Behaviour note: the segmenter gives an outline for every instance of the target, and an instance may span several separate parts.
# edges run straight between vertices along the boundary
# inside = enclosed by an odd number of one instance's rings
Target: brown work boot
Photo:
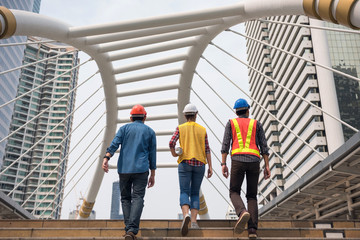
[[[137,239],[136,235],[132,232],[127,232],[125,235],[125,240],[137,240]]]
[[[256,239],[257,237],[257,233],[255,228],[249,228],[248,231],[248,235],[249,239]]]
[[[245,210],[241,212],[238,220],[234,228],[234,232],[239,234],[243,232],[245,230],[245,226],[250,218],[250,214]]]

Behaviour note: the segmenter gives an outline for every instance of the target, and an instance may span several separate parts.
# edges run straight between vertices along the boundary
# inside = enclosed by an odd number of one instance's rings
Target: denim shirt
[[[134,121],[121,127],[116,134],[111,144],[107,149],[107,150],[112,156],[119,147],[121,145],[120,153],[117,165],[118,169],[118,173],[142,173],[148,171],[149,169],[153,170],[156,169],[156,139],[155,132],[149,127],[139,120]]]

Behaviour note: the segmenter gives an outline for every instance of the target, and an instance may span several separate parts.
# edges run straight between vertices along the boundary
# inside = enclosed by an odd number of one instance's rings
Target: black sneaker
[[[191,220],[189,215],[187,214],[184,218],[182,222],[181,228],[180,231],[182,236],[183,236],[187,235],[188,231],[188,226],[190,222],[190,220]]]

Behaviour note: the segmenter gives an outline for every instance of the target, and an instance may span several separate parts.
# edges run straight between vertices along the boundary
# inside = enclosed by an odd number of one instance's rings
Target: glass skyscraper
[[[39,13],[40,12],[41,0],[34,0],[32,12],[37,13]]]
[[[331,31],[327,31],[327,36],[329,45],[329,49],[332,67],[335,69],[353,76],[360,78],[360,34],[349,34]],[[334,81],[335,81],[337,97],[339,101],[339,106],[341,119],[348,123],[355,128],[360,129],[360,87],[359,82],[344,76],[334,73]],[[349,139],[355,132],[344,125],[343,127],[344,136],[345,140]],[[328,27],[345,29],[345,27],[333,24],[327,23]]]
[[[35,88],[36,90],[22,97],[15,102],[14,110],[10,126],[10,136],[5,148],[2,171],[6,170],[0,177],[0,190],[9,195],[13,199],[36,217],[58,219],[60,218],[64,184],[70,143],[70,139],[73,117],[70,113],[74,110],[75,100],[75,91],[71,91],[77,86],[78,74],[78,69],[68,71],[79,64],[78,52],[75,48],[59,43],[48,43],[44,44],[30,44],[26,46],[23,65],[29,64],[53,56],[57,57],[26,67],[21,70],[19,85],[16,96],[20,96]],[[29,37],[29,42],[42,41],[39,39]]]
[[[25,45],[21,45],[17,46],[0,47],[0,72],[15,68],[16,67],[21,66],[24,54]],[[11,100],[15,97],[19,81],[20,70],[16,70],[8,73],[0,75],[0,87],[1,91],[0,98],[0,106],[7,102]],[[39,13],[40,8],[41,0],[0,0],[0,5],[9,9],[15,9],[35,12]],[[0,108],[0,141],[8,135],[11,118],[12,117],[14,104],[13,103]],[[12,38],[0,40],[0,44],[19,43],[26,42],[27,36],[13,36]],[[2,141],[0,144],[0,167],[1,167],[5,149],[6,141]]]

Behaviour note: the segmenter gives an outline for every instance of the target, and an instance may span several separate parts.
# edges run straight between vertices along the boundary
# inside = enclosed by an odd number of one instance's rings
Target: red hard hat
[[[145,117],[147,113],[146,112],[143,106],[141,105],[135,105],[134,107],[133,105],[132,111],[131,109],[130,115],[145,115]]]

